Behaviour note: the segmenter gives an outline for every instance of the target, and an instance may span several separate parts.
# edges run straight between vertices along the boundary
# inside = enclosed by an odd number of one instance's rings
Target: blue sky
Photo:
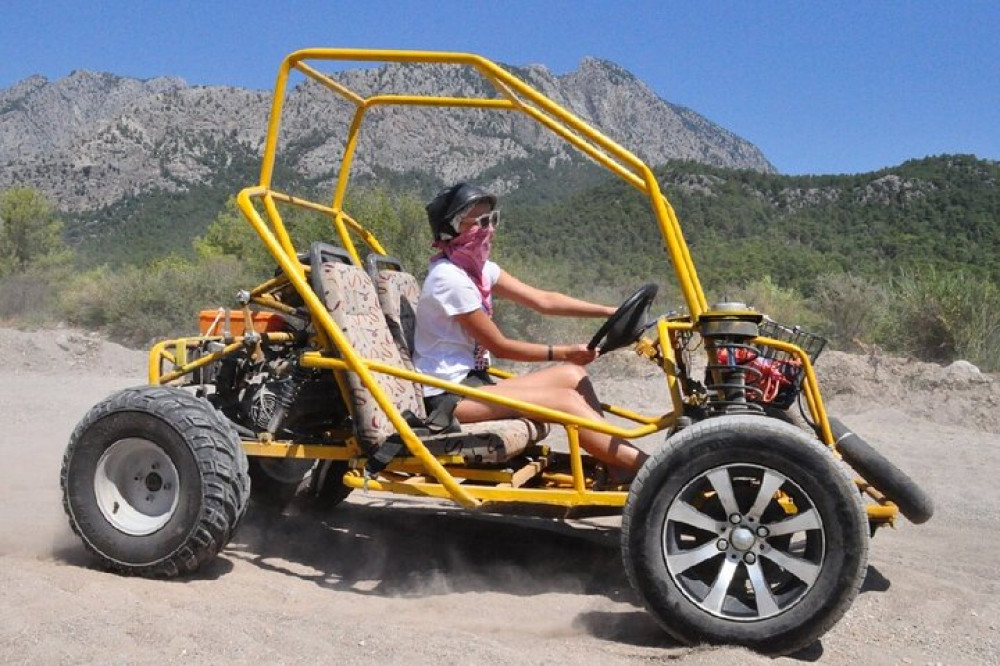
[[[665,100],[687,106],[756,144],[782,173],[861,173],[936,153],[969,153],[1000,160],[1000,1],[830,2],[634,2],[491,0],[304,2],[156,2],[0,0],[0,89],[36,73],[54,80],[80,68],[143,78],[178,75],[191,84],[270,88],[280,59],[290,51],[313,45],[471,51],[514,66],[540,62],[560,74],[574,69],[585,55],[611,60],[633,72]]]

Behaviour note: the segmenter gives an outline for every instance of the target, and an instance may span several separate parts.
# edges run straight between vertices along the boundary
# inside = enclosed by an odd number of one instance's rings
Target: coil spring
[[[763,378],[761,371],[747,364],[759,356],[759,351],[755,346],[728,339],[714,340],[712,355],[715,359],[706,366],[706,387],[709,392],[708,410],[714,414],[739,413],[764,413],[763,407],[756,402],[763,398],[763,391],[752,384]],[[743,363],[737,361],[739,349],[745,352]],[[724,363],[719,357],[725,352]]]
[[[309,370],[296,363],[287,380],[281,383],[280,390],[275,392],[275,407],[268,426],[268,432],[276,433],[284,420],[291,406],[296,400],[304,384],[311,374]]]

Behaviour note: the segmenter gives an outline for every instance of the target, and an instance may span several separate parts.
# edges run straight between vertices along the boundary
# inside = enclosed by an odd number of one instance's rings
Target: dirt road
[[[0,487],[0,663],[343,663],[606,664],[677,660],[693,664],[773,663],[768,659],[734,648],[688,648],[673,644],[635,602],[620,563],[614,520],[568,523],[471,515],[439,504],[399,499],[393,511],[381,511],[382,498],[357,494],[328,516],[278,515],[254,505],[227,551],[196,577],[169,582],[126,578],[99,572],[69,529],[61,508],[58,478],[62,452],[72,428],[89,407],[117,388],[143,383],[145,356],[72,331],[51,331],[44,336],[0,330],[0,404],[6,421]],[[994,380],[963,366],[942,368],[892,359],[871,359],[829,353],[819,367],[830,408],[918,480],[934,498],[938,512],[928,524],[881,531],[872,543],[869,574],[861,594],[844,619],[815,646],[777,663],[808,661],[833,664],[1000,664],[1000,428]],[[600,386],[607,400],[662,412],[660,377],[601,379]]]

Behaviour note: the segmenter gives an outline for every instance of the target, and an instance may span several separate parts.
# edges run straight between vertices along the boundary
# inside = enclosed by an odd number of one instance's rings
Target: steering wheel
[[[598,330],[588,344],[588,349],[597,349],[603,354],[629,345],[638,340],[645,327],[648,310],[657,293],[658,289],[656,284],[649,283],[641,287],[624,301],[618,308],[604,323]]]

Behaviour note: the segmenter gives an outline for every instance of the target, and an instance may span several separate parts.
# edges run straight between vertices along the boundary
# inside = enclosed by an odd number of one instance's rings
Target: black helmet
[[[451,224],[455,215],[467,207],[482,201],[488,201],[492,208],[496,206],[497,197],[476,185],[464,182],[460,182],[438,193],[426,207],[430,227],[435,241],[449,240],[458,235],[458,229]]]

